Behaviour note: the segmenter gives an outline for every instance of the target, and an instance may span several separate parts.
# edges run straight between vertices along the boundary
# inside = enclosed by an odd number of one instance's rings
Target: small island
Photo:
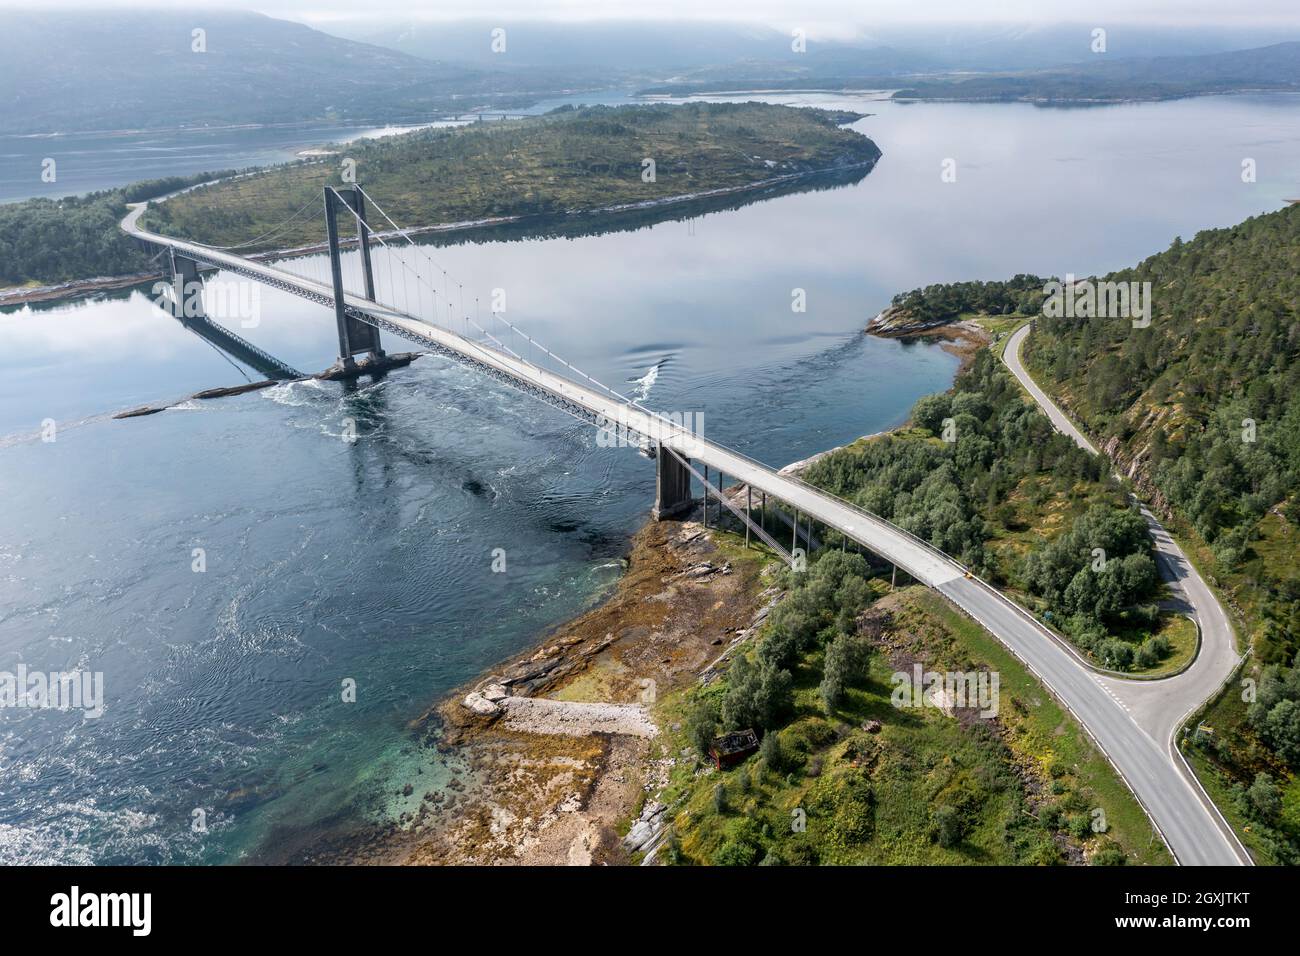
[[[303,161],[268,168],[174,177],[62,200],[36,199],[0,206],[0,287],[28,287],[26,292],[1,298],[6,303],[41,295],[33,287],[146,272],[151,257],[116,229],[128,203],[177,194],[151,205],[145,222],[158,231],[218,246],[239,245],[247,253],[313,248],[325,235],[316,213],[323,185],[354,176],[397,222],[416,231],[444,231],[523,221],[551,224],[599,212],[624,212],[757,195],[760,191],[869,170],[882,154],[872,140],[844,126],[858,114],[753,103],[711,104],[563,108],[538,117],[421,130],[389,138],[332,146]]]

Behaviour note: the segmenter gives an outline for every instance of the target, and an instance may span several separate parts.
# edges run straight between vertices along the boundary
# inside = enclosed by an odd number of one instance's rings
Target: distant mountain
[[[325,29],[336,35],[385,46],[415,56],[460,62],[490,69],[554,69],[566,71],[604,71],[606,76],[633,74],[673,80],[678,72],[715,71],[745,63],[756,76],[764,64],[775,79],[790,65],[817,74],[913,73],[932,70],[1012,70],[1037,69],[1090,60],[1093,24],[999,24],[845,25],[832,37],[810,29],[806,55],[791,50],[791,30],[753,24],[701,21],[631,21],[548,22],[509,19],[378,24],[371,17],[332,23]],[[1280,40],[1300,39],[1300,29],[1283,36],[1271,28],[1144,26],[1118,24],[1107,30],[1108,55],[1112,58],[1193,55],[1256,47]],[[506,30],[506,52],[494,53],[490,41],[492,29]]]
[[[791,53],[788,34],[769,27],[719,23],[647,22],[623,21],[561,22],[477,19],[451,22],[414,22],[376,25],[374,21],[362,20],[331,24],[330,32],[387,47],[415,56],[453,60],[489,69],[560,69],[568,71],[653,75],[752,58],[779,59]],[[505,30],[505,51],[493,52],[492,30]]]
[[[474,68],[429,60],[325,34],[303,25],[246,12],[178,12],[152,11],[6,12],[0,35],[0,131],[18,133],[284,122],[326,119],[378,120],[409,117],[518,91],[519,82]],[[206,53],[193,51],[192,30],[205,30]]]
[[[1189,56],[1119,59],[1108,59],[1102,54],[1086,64],[1049,70],[954,78],[933,79],[912,84],[894,94],[899,99],[1018,100],[1041,102],[1109,102],[1137,99],[1161,99],[1192,95],[1257,90],[1300,90],[1300,42],[1292,41],[1255,49]]]
[[[1168,56],[1192,56],[1253,48],[1287,40],[1300,40],[1300,28],[1212,26],[1148,26],[1119,23],[1079,23],[897,25],[866,29],[854,43],[860,47],[887,46],[921,53],[951,70],[1002,71],[1055,68],[1065,64],[1089,63],[1101,58],[1092,51],[1094,29],[1104,25],[1107,61]]]

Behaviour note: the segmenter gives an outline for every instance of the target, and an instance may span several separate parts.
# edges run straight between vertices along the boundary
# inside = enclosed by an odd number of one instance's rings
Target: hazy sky
[[[1245,3],[1225,3],[1221,0],[250,0],[198,0],[192,8],[251,9],[277,17],[312,22],[359,18],[410,19],[709,19],[767,22],[779,25],[909,23],[969,21],[1004,21],[1030,23],[1077,22],[1104,25],[1109,22],[1137,22],[1192,26],[1210,23],[1245,25],[1296,21],[1298,0],[1249,0]],[[168,6],[175,12],[175,5],[124,0],[0,0],[0,7],[32,10]]]

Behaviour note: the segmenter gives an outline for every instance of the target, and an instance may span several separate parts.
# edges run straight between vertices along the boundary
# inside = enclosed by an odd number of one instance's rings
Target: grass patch
[[[1152,631],[1139,630],[1130,637],[1123,632],[1117,632],[1115,636],[1138,643],[1148,635],[1165,637],[1169,644],[1170,650],[1168,655],[1154,667],[1144,668],[1135,663],[1129,673],[1150,677],[1167,676],[1178,672],[1190,664],[1195,655],[1198,643],[1196,623],[1181,613],[1167,611],[1161,613],[1156,627]]]
[[[849,687],[840,706],[828,715],[818,692],[824,651],[820,648],[801,655],[794,668],[794,706],[790,720],[774,731],[781,755],[775,765],[756,754],[735,768],[719,771],[693,755],[678,758],[663,798],[673,809],[673,837],[665,857],[668,862],[703,864],[833,864],[902,865],[1038,864],[1076,861],[1103,847],[1133,863],[1169,863],[1170,859],[1133,796],[1075,722],[997,641],[933,593],[915,585],[886,596],[868,614],[888,613],[890,622],[865,677]],[[949,716],[934,708],[896,708],[890,700],[896,662],[889,649],[901,641],[925,656],[927,669],[997,669],[1001,680],[1001,709],[994,721]],[[671,695],[656,707],[661,727],[670,728],[661,740],[663,754],[690,752],[683,726],[696,697],[725,695],[725,680],[712,686]],[[1105,834],[1094,833],[1091,824],[1099,808],[1107,825]]]

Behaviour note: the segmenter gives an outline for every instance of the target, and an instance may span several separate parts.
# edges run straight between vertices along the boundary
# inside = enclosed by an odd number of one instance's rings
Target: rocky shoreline
[[[955,320],[919,321],[891,306],[877,314],[866,326],[865,333],[879,337],[905,340],[931,338],[943,340],[943,348],[961,359],[960,371],[964,371],[974,359],[975,354],[992,343],[992,336],[977,323],[969,320]]]
[[[506,661],[447,696],[411,725],[414,732],[461,768],[445,788],[418,778],[405,786],[429,786],[417,811],[383,833],[359,840],[338,854],[313,855],[312,861],[399,864],[504,865],[621,864],[655,847],[665,813],[655,798],[681,754],[670,753],[658,726],[666,718],[658,705],[671,693],[703,680],[761,623],[777,596],[759,552],[736,552],[695,520],[649,522],[633,537],[625,572],[611,596],[598,607],[558,627],[537,646]]]

